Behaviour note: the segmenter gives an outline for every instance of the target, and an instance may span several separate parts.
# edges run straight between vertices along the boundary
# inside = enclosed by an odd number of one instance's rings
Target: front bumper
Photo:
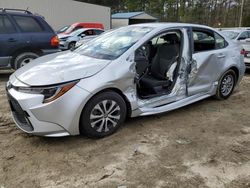
[[[247,68],[249,69],[250,67],[250,57],[245,57],[244,60],[246,67]]]
[[[12,112],[13,119],[16,124],[18,128],[27,133],[30,133],[35,135],[51,137],[56,137],[74,135],[79,135],[79,121],[82,109],[85,103],[85,99],[87,99],[90,93],[82,89],[77,86],[75,86],[61,97],[51,103],[43,104],[43,95],[22,93],[17,91],[13,88],[9,88],[6,90]]]
[[[69,42],[65,41],[60,41],[59,46],[60,49],[63,50],[68,50],[68,48]]]

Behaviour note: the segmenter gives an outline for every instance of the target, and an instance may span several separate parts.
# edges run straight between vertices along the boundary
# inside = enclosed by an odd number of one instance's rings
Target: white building
[[[44,17],[47,22],[56,30],[64,26],[69,25],[76,22],[98,22],[103,23],[106,29],[110,29],[111,25],[111,8],[92,4],[79,2],[72,0],[0,0],[0,8],[6,8],[27,9],[33,13],[36,13]]]

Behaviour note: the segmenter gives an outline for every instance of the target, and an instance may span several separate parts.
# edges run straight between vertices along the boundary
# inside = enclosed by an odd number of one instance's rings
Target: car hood
[[[57,35],[59,39],[69,37],[73,36],[71,34],[67,34],[63,33],[65,34],[59,34]]]
[[[56,84],[75,80],[89,77],[93,76],[107,66],[111,61],[107,60],[96,59],[89,57],[73,52],[65,51],[67,52],[62,52],[41,57],[35,60],[21,68],[16,71],[13,75],[20,81],[28,85],[33,86],[43,86]]]

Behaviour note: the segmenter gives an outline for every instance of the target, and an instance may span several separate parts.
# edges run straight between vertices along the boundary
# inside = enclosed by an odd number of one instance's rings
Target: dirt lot
[[[184,187],[228,187],[233,188],[250,187],[250,73],[247,73],[240,86],[231,98],[225,101],[217,101],[213,99],[208,99],[178,110],[160,115],[130,119],[125,124],[115,135],[99,140],[92,140],[80,136],[59,138],[46,138],[27,135],[16,128],[11,119],[10,112],[6,99],[4,85],[10,74],[1,72],[0,77],[0,188],[15,187],[101,187]]]

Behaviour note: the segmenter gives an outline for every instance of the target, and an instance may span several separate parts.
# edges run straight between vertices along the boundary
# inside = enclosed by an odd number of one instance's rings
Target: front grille
[[[8,99],[13,116],[15,120],[20,127],[26,131],[33,131],[34,129],[29,120],[28,117],[29,116],[27,112],[23,111],[21,107],[17,101],[9,94],[7,90],[6,89]]]

